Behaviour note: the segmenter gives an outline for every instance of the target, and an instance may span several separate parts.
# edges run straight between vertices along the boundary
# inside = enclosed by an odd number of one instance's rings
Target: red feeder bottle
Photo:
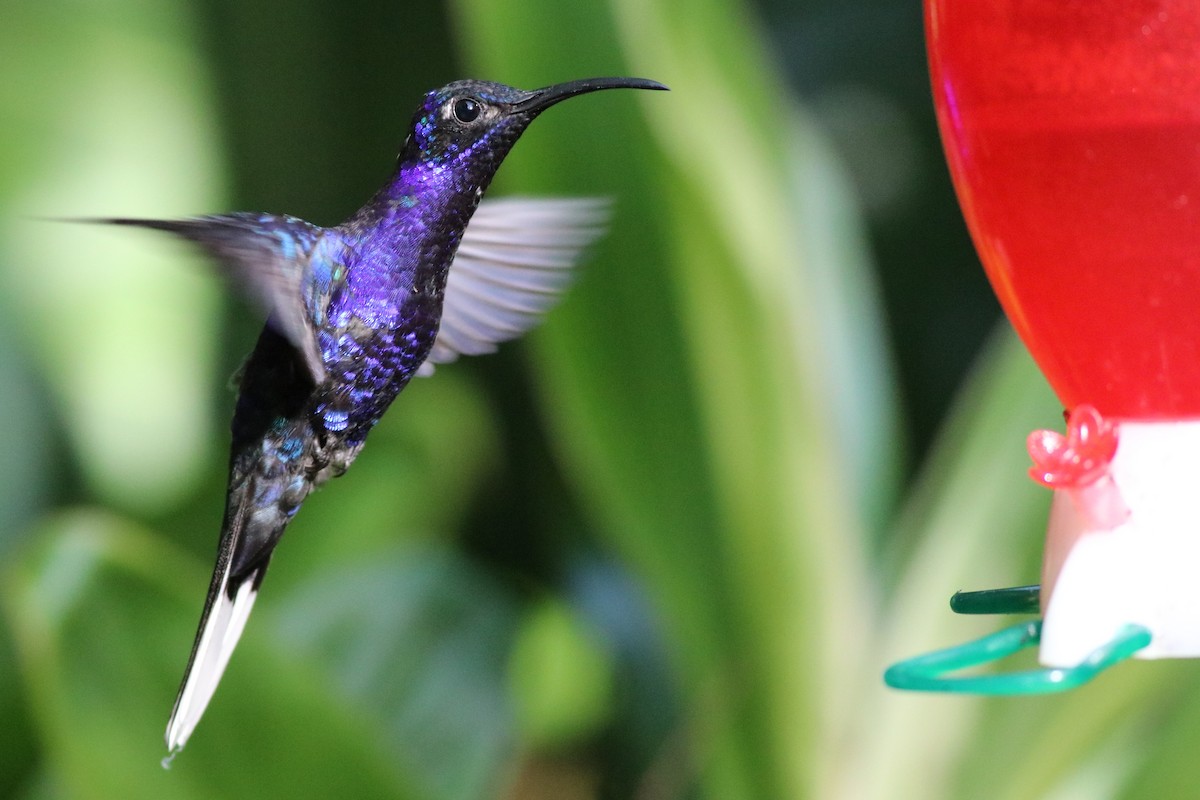
[[[1055,490],[1043,568],[1041,661],[1050,666],[1073,666],[1127,623],[1142,624],[1154,635],[1141,657],[1200,656],[1200,459],[1200,3],[1188,0],[927,0],[926,25],[933,90],[940,128],[957,194],[989,278],[1010,320],[1070,414],[1066,436],[1038,431],[1029,438],[1035,477]]]

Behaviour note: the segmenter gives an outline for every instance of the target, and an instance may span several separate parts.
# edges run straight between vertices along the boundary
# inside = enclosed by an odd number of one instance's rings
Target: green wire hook
[[[884,681],[890,687],[903,690],[991,695],[1029,695],[1069,690],[1089,681],[1104,670],[1131,657],[1150,643],[1152,636],[1148,629],[1139,625],[1127,625],[1109,642],[1095,650],[1077,666],[1069,668],[1050,668],[995,675],[971,676],[951,676],[947,674],[964,669],[992,663],[1040,643],[1042,624],[1041,619],[1014,625],[965,644],[929,653],[896,663],[885,672]],[[1038,610],[1039,586],[1025,586],[1004,589],[957,593],[951,600],[952,610],[962,614],[1031,613]]]

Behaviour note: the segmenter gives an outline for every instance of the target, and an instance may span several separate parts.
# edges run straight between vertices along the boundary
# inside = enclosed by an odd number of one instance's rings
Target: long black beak
[[[601,90],[622,88],[656,90],[669,90],[662,84],[648,79],[611,77],[609,78],[591,78],[567,82],[546,87],[529,92],[529,97],[512,105],[511,110],[535,115],[561,101],[578,95]]]

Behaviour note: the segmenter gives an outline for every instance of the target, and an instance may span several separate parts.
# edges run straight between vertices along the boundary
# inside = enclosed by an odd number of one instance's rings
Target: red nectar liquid
[[[927,0],[926,29],[935,104],[955,187],[978,251],[1006,313],[1067,409],[1088,402],[1108,417],[1155,419],[1200,417],[1200,3],[1193,0]]]

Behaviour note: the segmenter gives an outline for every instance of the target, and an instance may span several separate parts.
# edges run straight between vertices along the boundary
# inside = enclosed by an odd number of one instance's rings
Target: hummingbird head
[[[582,94],[610,88],[667,89],[655,81],[632,78],[594,78],[558,84],[531,91],[522,90],[494,82],[471,80],[456,81],[427,94],[422,105],[414,116],[401,161],[415,161],[453,169],[453,164],[493,171],[529,124],[545,109],[565,99]]]

